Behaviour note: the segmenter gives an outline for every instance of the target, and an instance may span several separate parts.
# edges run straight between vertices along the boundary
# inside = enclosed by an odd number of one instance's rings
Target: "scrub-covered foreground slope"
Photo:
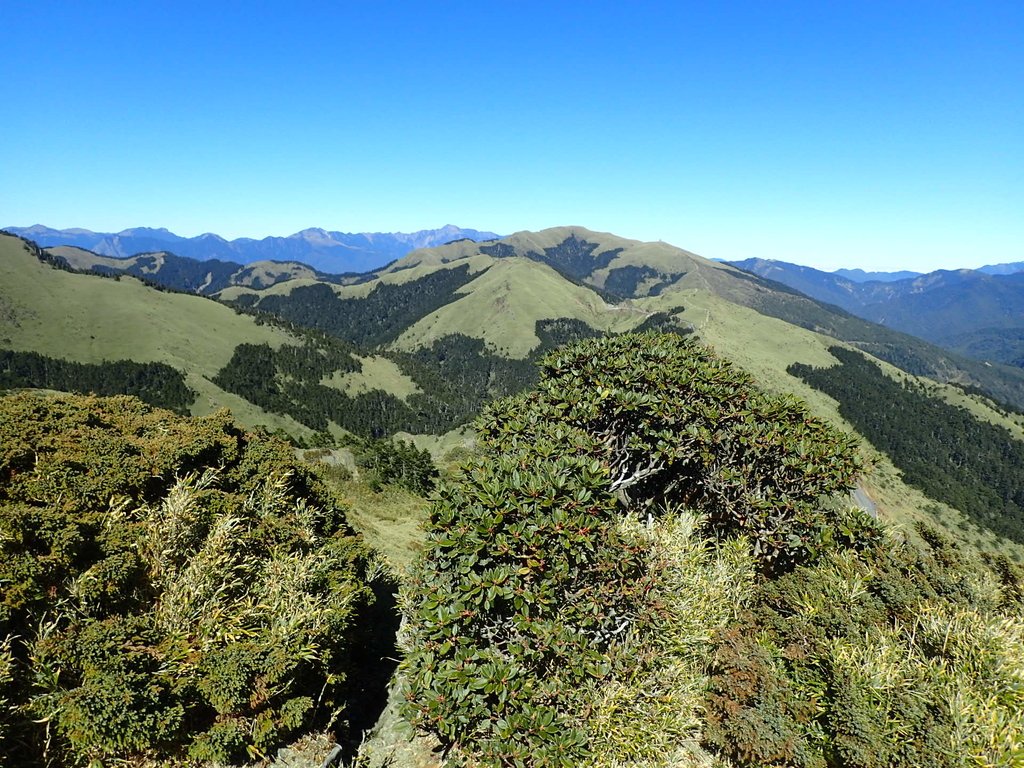
[[[81,364],[109,370],[104,360],[168,366],[109,377],[154,394],[152,382],[177,377],[199,397],[187,408],[206,413],[215,403],[238,404],[241,417],[331,444],[342,428],[376,438],[402,429],[435,434],[470,420],[487,401],[537,386],[534,362],[563,343],[583,342],[547,357],[537,391],[488,409],[478,441],[483,456],[444,492],[434,509],[426,558],[409,591],[411,653],[397,695],[410,694],[405,714],[448,748],[448,754],[504,764],[537,763],[784,765],[1013,764],[1020,739],[1020,573],[1010,559],[1024,538],[1019,453],[1024,437],[1021,415],[982,394],[1010,403],[1022,394],[1014,371],[962,365],[956,357],[733,269],[659,243],[639,243],[575,227],[481,243],[462,242],[420,252],[347,285],[303,272],[263,289],[236,285],[221,294],[237,311],[206,298],[161,291],[135,280],[72,274],[15,239],[1,286],[5,386],[63,388],[83,379]],[[168,743],[129,746],[137,754],[193,754],[198,760],[262,749],[308,726],[301,702],[271,715],[225,713],[184,723],[162,709]],[[79,689],[89,670],[63,655],[57,695],[65,713],[103,687]],[[104,758],[125,749],[69,724],[64,754]],[[174,668],[158,634],[122,642]],[[893,530],[846,508],[853,483],[861,505],[902,526]],[[216,706],[184,686],[169,706]],[[614,336],[637,328],[667,330],[669,336]],[[177,465],[157,464],[153,476],[177,478]],[[855,450],[843,434],[856,431],[862,439]],[[118,470],[115,460],[85,477]],[[73,581],[82,590],[102,572]],[[63,604],[83,609],[77,591]],[[220,677],[199,693],[223,690]]]
[[[252,761],[335,718],[335,734],[343,741],[360,738],[343,725],[362,716],[368,682],[380,661],[378,634],[389,625],[386,611],[375,611],[370,552],[347,524],[346,509],[284,443],[239,429],[224,412],[189,420],[126,397],[103,399],[23,393],[0,397],[0,763],[6,766],[141,764],[217,764]]]
[[[575,345],[545,357],[539,389],[490,408],[477,424],[484,452],[445,489],[432,507],[424,562],[408,589],[407,657],[403,667],[406,713],[421,730],[435,737],[454,763],[495,766],[651,765],[786,766],[1004,766],[1024,762],[1024,621],[1021,570],[1002,558],[979,559],[925,526],[918,544],[847,505],[840,492],[854,484],[858,463],[851,439],[812,417],[798,400],[761,393],[750,378],[700,345],[672,336],[631,335]]]

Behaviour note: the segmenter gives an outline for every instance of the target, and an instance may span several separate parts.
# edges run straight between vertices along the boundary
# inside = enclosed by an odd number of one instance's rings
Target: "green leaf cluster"
[[[612,650],[629,638],[649,636],[665,611],[657,564],[649,558],[640,536],[625,536],[622,521],[680,505],[698,509],[713,531],[747,536],[762,570],[779,572],[807,560],[836,537],[816,503],[822,495],[849,488],[858,469],[850,439],[809,416],[797,401],[762,394],[748,377],[699,344],[678,335],[638,334],[584,341],[546,356],[536,391],[495,403],[477,423],[484,454],[441,490],[433,506],[424,558],[407,592],[406,713],[463,758],[487,765],[577,765],[589,759],[593,750],[578,713],[566,710],[576,691],[591,687],[609,675]]]
[[[355,693],[345,683],[362,612],[374,598],[367,582],[368,550],[347,526],[344,510],[315,475],[295,462],[289,446],[264,436],[243,433],[224,411],[202,419],[184,419],[129,398],[46,397],[20,393],[0,399],[0,640],[0,698],[8,699],[0,715],[0,752],[9,764],[38,765],[50,760],[69,765],[116,759],[243,761],[257,758],[313,722],[353,704]]]
[[[831,532],[830,521],[818,511],[820,498],[851,488],[860,469],[852,438],[810,415],[805,405],[794,397],[769,395],[760,390],[749,376],[696,341],[673,334],[634,334],[586,341],[549,354],[542,362],[542,378],[534,393],[500,402],[482,417],[481,431],[484,442],[493,448],[548,443],[599,461],[608,473],[609,488],[629,505],[672,507],[680,504],[703,512],[717,532],[748,535],[758,558],[770,569],[783,569],[815,555]],[[588,435],[587,443],[566,436]]]
[[[569,765],[587,755],[581,734],[557,708],[563,693],[605,672],[604,651],[615,636],[629,626],[648,586],[643,574],[641,552],[622,540],[616,530],[617,505],[606,489],[607,476],[598,463],[576,457],[505,455],[471,464],[454,485],[443,490],[432,509],[426,564],[411,580],[410,631],[416,637],[405,665],[409,689],[408,711],[415,722],[437,734],[446,745],[457,745],[490,764]]]

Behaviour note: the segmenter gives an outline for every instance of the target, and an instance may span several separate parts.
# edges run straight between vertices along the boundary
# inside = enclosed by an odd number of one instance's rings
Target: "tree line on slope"
[[[418,320],[456,299],[458,289],[482,273],[470,274],[468,264],[450,269],[442,269],[410,282],[393,284],[380,282],[363,298],[340,298],[331,286],[323,283],[296,287],[288,293],[259,297],[253,294],[244,294],[231,303],[241,307],[271,314],[291,323],[324,332],[367,349],[392,341]]]
[[[0,389],[33,388],[57,390],[81,394],[112,395],[123,394],[134,395],[152,405],[185,414],[195,399],[195,393],[186,385],[181,372],[164,363],[155,362],[141,363],[128,360],[108,361],[95,364],[80,363],[51,357],[32,352],[0,350]]]
[[[420,391],[403,399],[379,389],[352,395],[322,382],[332,373],[358,370],[358,364],[349,353],[350,348],[328,337],[308,338],[306,348],[285,345],[275,350],[268,345],[239,344],[229,362],[213,379],[222,389],[239,395],[269,411],[289,415],[315,431],[327,430],[330,421],[359,436],[379,438],[400,431],[441,434],[472,419],[489,400],[526,389],[536,380],[536,359],[545,351],[567,342],[600,333],[574,318],[537,321],[536,332],[542,343],[527,359],[510,359],[488,352],[483,341],[455,333],[437,340],[430,346],[411,352],[380,352],[415,382]]]
[[[904,481],[936,499],[962,511],[975,523],[1017,542],[1024,542],[1024,444],[1004,428],[978,419],[965,409],[927,395],[918,386],[894,380],[863,355],[841,347],[832,347],[829,352],[840,361],[837,366],[816,368],[802,364],[791,365],[788,371],[840,402],[840,414],[879,450],[885,451],[904,476]]]
[[[731,279],[762,285],[768,284],[775,290],[759,290],[749,295],[749,306],[761,313],[834,338],[852,345],[913,375],[929,377],[943,382],[966,377],[971,385],[979,387],[990,397],[1019,409],[1024,407],[1024,373],[1008,366],[993,366],[935,346],[919,338],[859,318],[839,308],[810,299],[784,284],[738,271],[727,273]]]

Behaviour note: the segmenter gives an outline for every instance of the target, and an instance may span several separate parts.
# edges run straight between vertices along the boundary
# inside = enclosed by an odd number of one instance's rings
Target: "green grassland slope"
[[[245,265],[213,259],[205,261],[181,257],[167,251],[146,252],[126,257],[107,256],[74,246],[57,246],[45,249],[47,253],[63,261],[76,271],[93,271],[104,274],[125,273],[146,279],[175,290],[209,295],[234,285],[264,288],[283,281],[303,278],[316,279],[321,274],[307,265],[290,261],[259,261]]]
[[[163,362],[184,373],[186,384],[198,394],[191,410],[197,416],[227,406],[245,423],[266,425],[302,435],[306,429],[287,416],[267,412],[214,384],[211,380],[230,359],[238,343],[267,344],[274,348],[302,342],[293,335],[270,325],[261,324],[218,303],[202,297],[158,291],[134,278],[111,279],[66,272],[41,261],[23,241],[12,236],[0,236],[0,348],[36,352],[51,357],[89,363],[126,359],[141,362]]]
[[[794,363],[822,368],[840,364],[831,348],[863,351],[889,376],[914,385],[1020,437],[1021,418],[978,393],[1019,405],[1024,399],[1024,377],[1012,369],[975,364],[910,337],[854,317],[782,286],[663,243],[644,243],[577,227],[562,227],[480,243],[462,241],[419,251],[345,286],[308,272],[263,288],[233,284],[219,294],[225,301],[336,337],[363,350],[355,369],[305,371],[274,350],[297,342],[284,331],[232,313],[214,302],[155,291],[130,279],[117,282],[58,272],[22,254],[22,263],[47,279],[23,278],[20,289],[12,276],[4,297],[17,322],[7,346],[75,359],[163,360],[188,373],[188,381],[201,395],[195,410],[228,404],[248,423],[268,423],[301,434],[342,425],[365,434],[442,433],[467,422],[489,399],[527,388],[535,379],[533,360],[546,348],[590,334],[619,333],[658,322],[691,332],[746,369],[771,391],[795,393],[808,401],[817,416],[853,428],[840,403],[789,370]],[[968,524],[956,510],[901,483],[901,462],[875,448],[866,434],[864,452],[876,469],[863,480],[864,491],[895,519],[910,523],[939,515],[950,528]],[[38,291],[48,284],[77,286],[70,298],[49,299]],[[998,545],[1002,541],[983,526],[970,532],[980,546]],[[29,321],[35,307],[62,306],[61,312]],[[96,320],[86,319],[85,307],[110,307]],[[361,415],[346,420],[343,409],[352,410],[354,397]],[[117,297],[89,298],[96,291],[117,291]],[[117,334],[124,327],[140,327],[142,333]],[[288,415],[273,420],[266,412]]]

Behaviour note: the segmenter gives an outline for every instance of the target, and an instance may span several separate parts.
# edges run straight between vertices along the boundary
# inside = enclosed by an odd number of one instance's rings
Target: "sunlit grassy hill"
[[[302,435],[309,430],[288,416],[266,411],[252,403],[217,386],[212,380],[227,363],[239,343],[266,344],[273,348],[303,343],[297,336],[272,325],[262,324],[217,302],[199,296],[159,291],[131,277],[113,279],[67,272],[40,260],[22,239],[0,235],[0,349],[36,352],[50,357],[94,364],[117,360],[164,363],[183,373],[187,384],[198,395],[190,410],[199,416],[227,406],[246,424],[262,424]]]
[[[488,400],[526,388],[535,380],[534,362],[544,349],[578,338],[667,324],[679,332],[691,332],[749,371],[772,392],[792,392],[807,400],[816,414],[860,433],[875,470],[863,480],[865,491],[895,520],[941,517],[951,529],[966,525],[979,546],[1000,543],[986,527],[971,528],[956,508],[955,495],[936,499],[927,488],[910,488],[900,480],[907,459],[880,450],[849,415],[849,408],[790,371],[791,365],[838,366],[832,347],[864,352],[889,379],[927,390],[928,396],[970,411],[976,420],[1006,428],[1015,440],[1021,438],[1021,417],[979,394],[985,392],[1006,403],[1024,402],[1024,375],[1011,369],[983,366],[815,301],[784,286],[663,243],[645,243],[576,227],[562,227],[485,242],[462,241],[414,252],[378,272],[338,280],[295,265],[269,264],[259,280],[239,280],[220,291],[219,298],[251,314],[238,314],[213,301],[155,290],[132,279],[116,281],[58,271],[34,258],[20,241],[6,237],[5,307],[13,321],[3,346],[89,362],[122,358],[163,361],[182,372],[199,397],[192,409],[200,413],[227,404],[245,424],[264,423],[301,437],[342,428],[362,434],[442,434],[467,423]],[[309,369],[290,350],[305,342],[288,329],[254,320],[262,315],[277,317],[296,329],[306,327],[359,352],[344,365],[322,359]],[[156,279],[176,257],[150,253],[130,262]],[[81,266],[101,264],[93,256],[64,249],[53,253]]]

